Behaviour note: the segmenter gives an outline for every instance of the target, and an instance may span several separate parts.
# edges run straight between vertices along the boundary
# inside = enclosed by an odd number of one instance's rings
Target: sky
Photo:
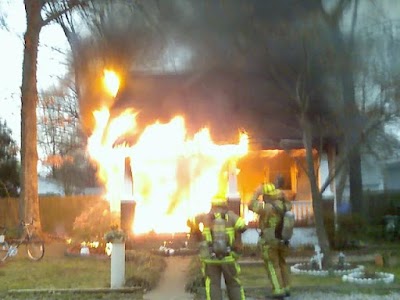
[[[20,146],[20,122],[21,96],[20,89],[22,81],[23,43],[23,37],[26,27],[25,11],[22,0],[7,1],[1,0],[1,8],[4,13],[8,30],[0,28],[0,39],[2,46],[0,52],[0,119],[5,120],[8,126],[12,131],[12,137]],[[63,32],[59,26],[50,24],[50,25],[43,27],[40,37],[40,44],[38,58],[38,91],[42,90],[57,84],[56,78],[64,74],[66,69],[63,63],[65,59],[64,55],[55,49],[68,49],[68,45]]]

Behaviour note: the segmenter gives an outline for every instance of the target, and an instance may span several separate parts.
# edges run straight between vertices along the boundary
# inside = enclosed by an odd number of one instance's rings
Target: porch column
[[[121,229],[126,233],[128,237],[132,235],[132,227],[134,219],[135,209],[136,204],[134,196],[133,177],[132,169],[131,164],[131,160],[128,156],[125,160],[125,168],[124,181],[123,192],[121,202]]]
[[[336,233],[338,230],[338,216],[337,212],[338,206],[337,192],[336,185],[336,175],[338,174],[335,174],[336,170],[336,152],[334,147],[330,146],[329,145],[327,156],[328,160],[329,176],[330,176],[334,175],[332,180],[330,184],[330,187],[333,194],[333,198],[334,204],[333,202],[334,220],[334,227]]]
[[[241,199],[240,194],[238,190],[238,186],[237,177],[239,171],[236,164],[236,159],[231,159],[228,165],[228,192],[227,196],[228,204],[228,208],[234,212],[238,215],[241,215]]]

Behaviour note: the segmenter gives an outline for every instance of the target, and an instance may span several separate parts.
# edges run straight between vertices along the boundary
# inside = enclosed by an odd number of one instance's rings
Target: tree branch
[[[71,0],[69,1],[60,3],[62,8],[61,10],[52,10],[52,13],[46,15],[46,19],[43,19],[42,24],[42,26],[45,26],[50,23],[54,21],[63,15],[67,12],[70,11],[79,6],[82,7],[86,6],[89,1],[90,0]],[[50,5],[55,3],[52,1],[45,2],[47,1],[44,2]]]

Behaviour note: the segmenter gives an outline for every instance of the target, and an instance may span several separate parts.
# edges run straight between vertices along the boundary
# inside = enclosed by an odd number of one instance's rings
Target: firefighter
[[[283,215],[277,210],[291,210],[291,202],[286,200],[285,196],[281,190],[275,188],[275,185],[271,183],[262,183],[255,191],[248,208],[259,216],[259,221],[260,235],[258,243],[267,273],[272,286],[272,299],[281,299],[290,296],[289,270],[286,261],[289,251],[289,242],[282,240],[279,236],[279,228],[283,221]],[[261,196],[263,201],[258,201]]]
[[[201,231],[200,256],[202,267],[202,271],[205,281],[206,300],[219,300],[223,299],[221,284],[221,275],[224,276],[228,296],[230,300],[245,300],[244,290],[238,277],[240,272],[240,268],[237,262],[238,254],[236,251],[235,235],[243,232],[247,229],[244,219],[227,208],[227,201],[225,197],[217,196],[212,199],[211,208],[208,213],[196,216],[193,221],[187,221],[192,232],[196,231]]]

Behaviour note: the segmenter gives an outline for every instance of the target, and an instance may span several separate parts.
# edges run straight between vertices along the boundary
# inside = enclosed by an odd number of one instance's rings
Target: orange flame
[[[217,145],[212,141],[209,130],[205,128],[196,133],[191,139],[187,136],[184,119],[178,116],[164,124],[158,122],[146,127],[133,146],[122,145],[114,146],[119,137],[129,134],[135,134],[136,128],[135,112],[128,110],[111,120],[108,109],[94,112],[96,125],[88,144],[90,156],[99,164],[99,174],[107,189],[107,198],[110,202],[110,210],[115,211],[120,211],[119,200],[135,199],[136,203],[134,222],[132,229],[135,234],[153,231],[160,233],[184,232],[188,230],[186,223],[187,219],[195,215],[209,210],[212,196],[219,192],[228,190],[228,180],[220,181],[221,175],[226,173],[230,160],[244,156],[248,151],[248,138],[246,134],[242,133],[238,144]],[[124,187],[125,158],[130,158],[133,182],[133,194]]]
[[[120,84],[120,80],[118,76],[114,71],[108,70],[104,70],[104,73],[103,80],[106,90],[111,96],[115,97],[119,89]]]

